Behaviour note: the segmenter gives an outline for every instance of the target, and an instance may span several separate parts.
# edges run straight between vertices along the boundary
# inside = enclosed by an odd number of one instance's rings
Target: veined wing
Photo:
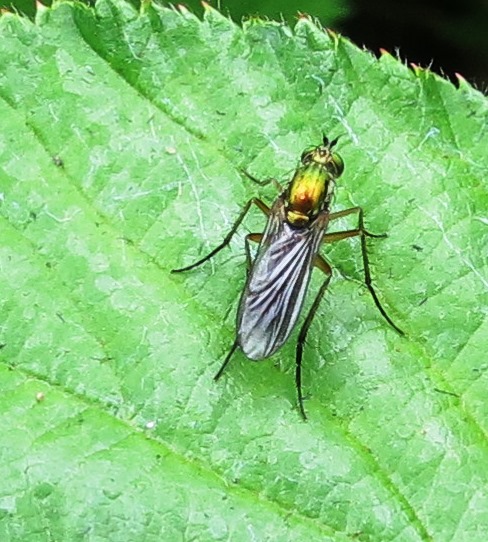
[[[263,238],[240,301],[237,322],[237,330],[238,343],[247,357],[256,360],[265,358],[271,355],[282,346],[289,336],[295,324],[301,309],[310,279],[313,260],[317,253],[328,222],[326,213],[320,215],[311,226],[302,228],[294,228],[287,223],[285,219],[283,202],[280,197],[271,211]]]

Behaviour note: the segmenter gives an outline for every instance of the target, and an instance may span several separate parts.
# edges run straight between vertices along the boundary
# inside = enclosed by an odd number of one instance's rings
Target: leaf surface
[[[408,68],[386,53],[380,60],[302,18],[293,31],[279,23],[254,21],[240,28],[209,8],[202,22],[188,12],[147,6],[139,13],[122,1],[101,0],[94,9],[68,2],[38,12],[35,24],[11,14],[0,17],[0,245],[2,401],[0,536],[2,540],[132,540],[286,540],[483,541],[488,537],[487,292],[487,100],[461,79],[458,88],[424,70]],[[246,201],[255,194],[270,203],[277,194],[272,185],[258,189],[239,173],[243,167],[258,178],[275,177],[286,183],[303,148],[320,141],[322,131],[340,138],[339,151],[347,165],[337,191],[335,210],[361,204],[370,231],[388,233],[388,239],[368,242],[373,275],[382,302],[407,337],[401,338],[385,324],[363,286],[359,245],[354,239],[323,249],[337,272],[309,334],[303,375],[309,421],[303,424],[295,408],[294,338],[269,361],[251,363],[238,353],[219,383],[211,381],[233,340],[236,306],[245,276],[244,234],[262,230],[265,218],[255,211],[227,250],[188,275],[169,275],[172,268],[187,265],[220,243]],[[309,305],[321,277],[311,284]],[[356,227],[346,218],[337,229]]]

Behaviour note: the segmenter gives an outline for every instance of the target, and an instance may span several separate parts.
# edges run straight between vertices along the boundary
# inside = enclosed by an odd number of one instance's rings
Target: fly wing
[[[310,227],[294,228],[286,222],[283,202],[280,197],[273,207],[254,263],[241,298],[237,320],[237,333],[239,345],[248,358],[256,360],[265,358],[273,354],[288,338],[295,324],[301,309],[310,279],[313,261],[318,250],[327,225],[327,216],[320,216]]]

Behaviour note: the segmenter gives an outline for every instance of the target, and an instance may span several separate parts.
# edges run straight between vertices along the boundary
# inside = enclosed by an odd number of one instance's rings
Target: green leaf
[[[68,2],[38,12],[35,24],[12,14],[0,18],[0,176],[1,392],[0,540],[155,540],[260,540],[483,541],[488,538],[487,265],[487,100],[461,79],[458,88],[420,68],[410,69],[386,53],[379,59],[302,18],[293,31],[281,24],[255,20],[240,28],[209,8],[202,22],[188,12],[148,5],[139,13],[123,1],[100,1],[94,9]],[[170,269],[191,263],[221,242],[246,200],[257,193],[269,203],[277,195],[272,185],[259,190],[239,173],[243,167],[259,178],[274,176],[286,183],[303,147],[319,142],[322,132],[341,137],[338,147],[347,167],[338,187],[334,210],[362,204],[368,229],[389,234],[388,239],[368,241],[374,283],[389,314],[407,333],[402,339],[385,323],[364,287],[358,241],[343,241],[324,250],[336,273],[310,332],[304,358],[304,386],[309,423],[302,422],[295,405],[294,353],[296,334],[272,360],[253,364],[237,353],[220,382],[211,381],[233,341],[235,312],[245,275],[243,237],[247,231],[262,231],[265,218],[254,212],[228,250],[187,275],[170,275]],[[309,292],[312,299],[321,278],[316,275]],[[356,227],[346,218],[337,228]]]

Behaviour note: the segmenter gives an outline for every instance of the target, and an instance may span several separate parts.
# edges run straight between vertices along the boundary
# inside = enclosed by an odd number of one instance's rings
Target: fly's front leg
[[[397,331],[401,335],[405,334],[390,318],[381,304],[372,283],[368,254],[367,252],[366,237],[381,238],[386,237],[386,234],[376,235],[369,232],[365,229],[363,211],[362,207],[354,207],[334,213],[329,216],[329,220],[340,218],[354,213],[358,213],[358,226],[356,229],[331,233],[324,236],[323,242],[330,243],[344,239],[359,236],[361,243],[361,248],[365,283],[371,295],[378,310],[391,327]]]
[[[243,174],[250,180],[260,186],[266,186],[271,183],[274,184],[277,189],[281,192],[285,191],[283,187],[276,178],[269,178],[262,180],[257,179],[257,178],[247,172],[246,170],[242,169],[241,172]]]
[[[301,375],[301,367],[302,363],[303,349],[310,326],[328,286],[332,276],[332,270],[329,264],[320,256],[315,256],[314,265],[320,269],[327,277],[321,286],[319,290],[300,330],[297,342],[296,351],[296,370],[295,377],[299,410],[304,420],[307,419],[303,403],[303,399]]]
[[[191,265],[185,267],[171,270],[171,273],[178,273],[188,271],[202,264],[210,259],[230,243],[230,241],[252,205],[256,205],[264,214],[269,215],[270,210],[268,206],[258,198],[251,198],[246,204],[229,232],[221,243],[207,255]]]

